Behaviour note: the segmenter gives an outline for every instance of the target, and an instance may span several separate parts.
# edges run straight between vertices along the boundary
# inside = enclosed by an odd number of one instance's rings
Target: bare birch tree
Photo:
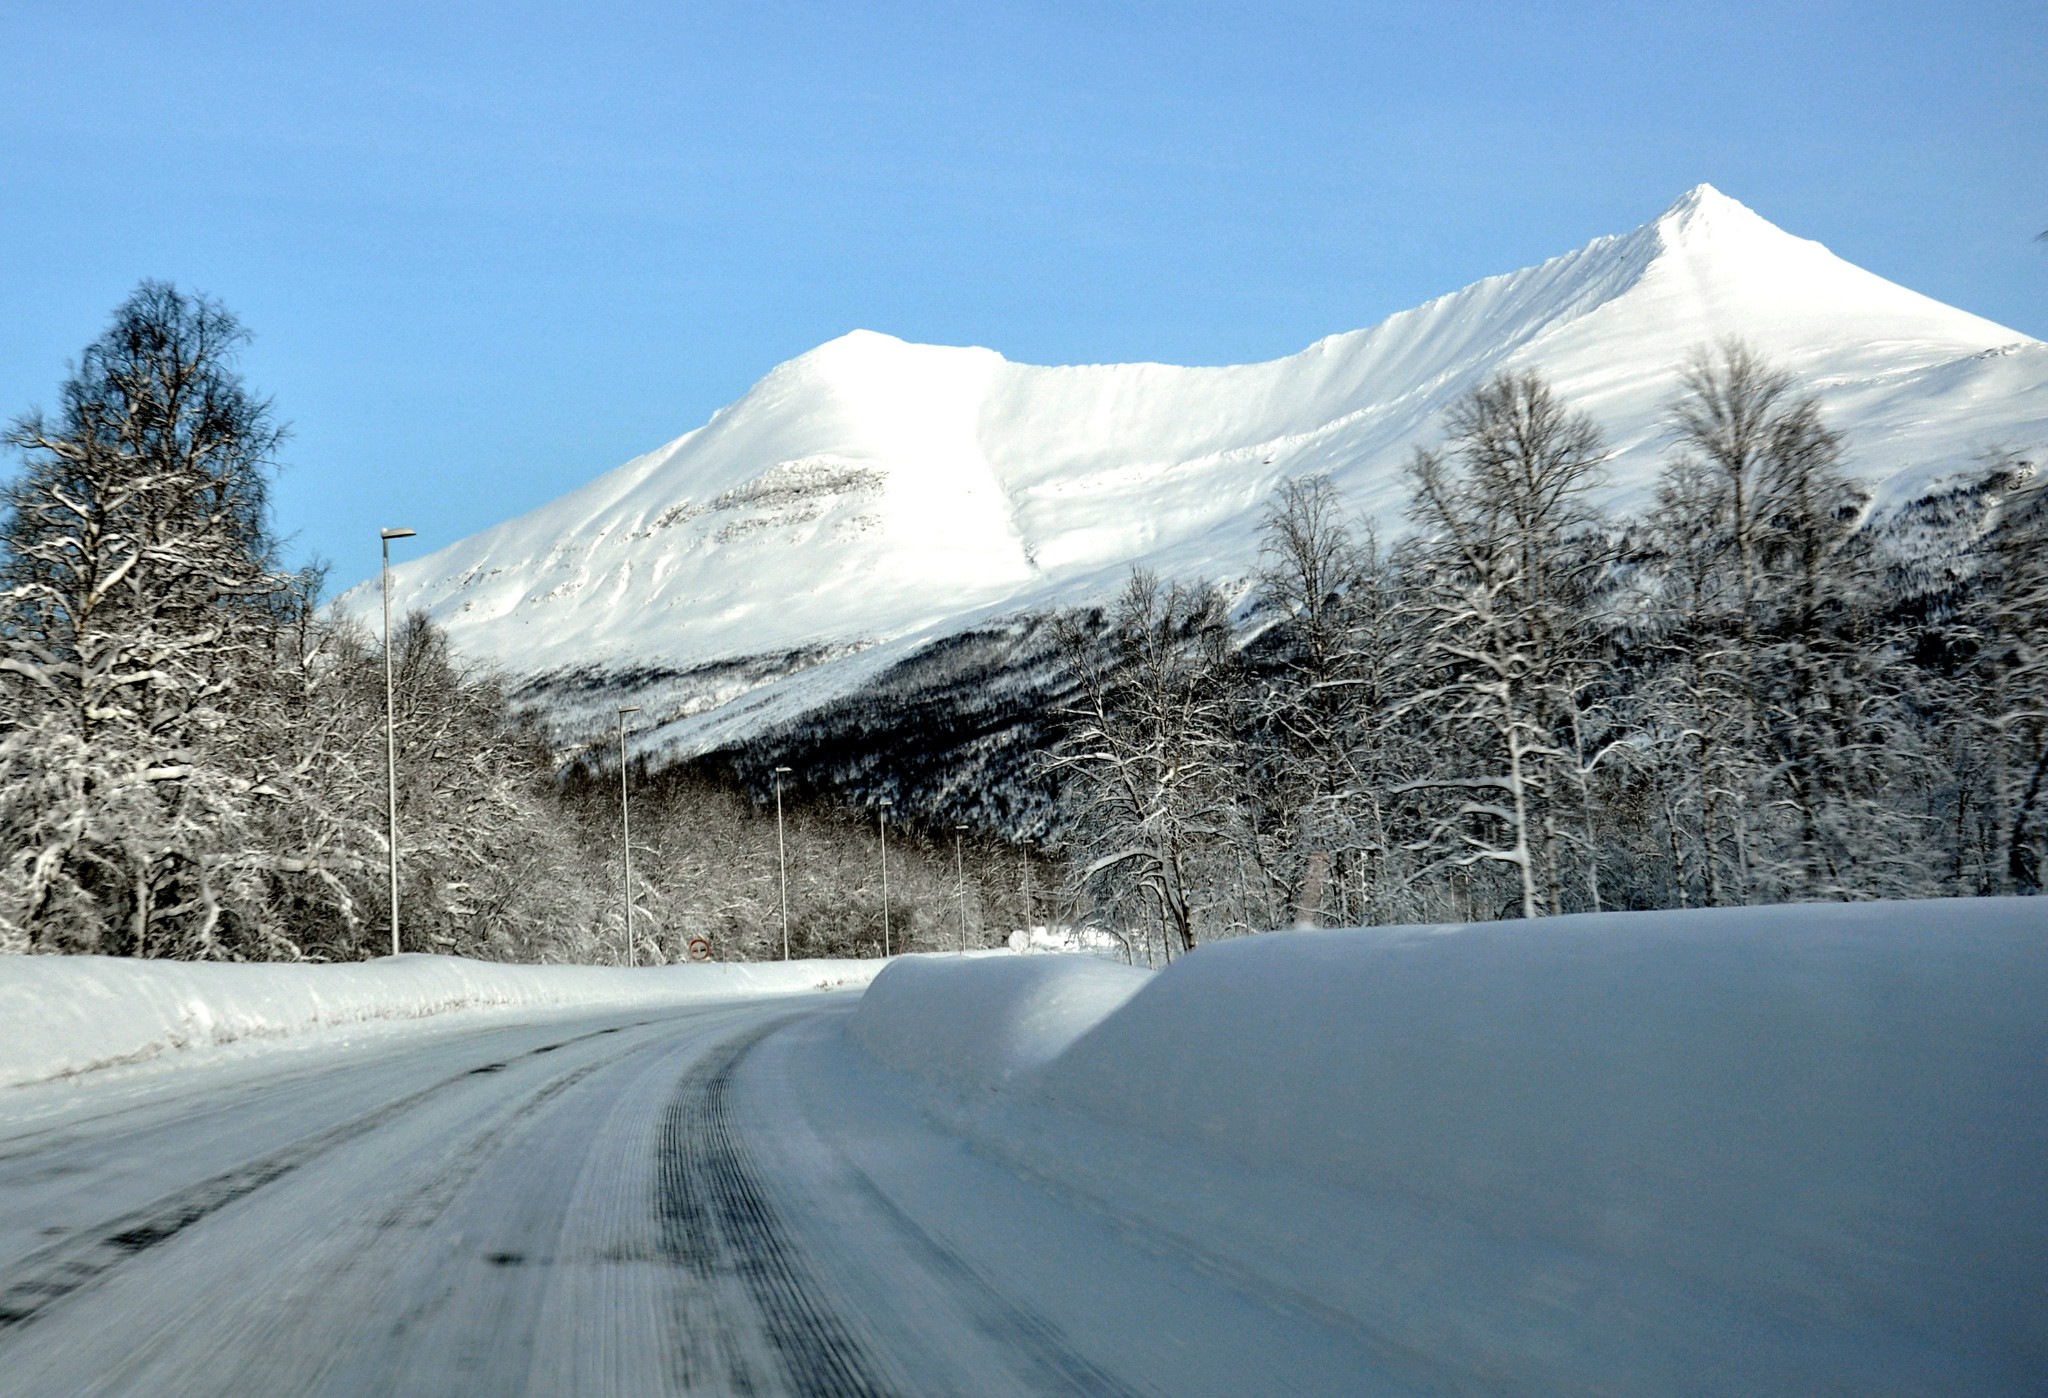
[[[1606,449],[1592,420],[1567,408],[1538,375],[1502,375],[1468,394],[1447,414],[1448,451],[1418,451],[1410,465],[1411,517],[1420,534],[1412,554],[1434,676],[1406,703],[1430,714],[1454,742],[1445,770],[1405,783],[1404,793],[1434,802],[1425,844],[1453,866],[1495,865],[1510,871],[1521,916],[1532,918],[1565,910],[1564,860],[1575,854],[1585,868],[1598,856],[1580,835],[1587,823],[1571,804],[1585,789],[1575,776],[1574,715],[1588,662],[1582,600],[1601,551],[1590,543],[1601,520],[1589,501]]]
[[[1229,819],[1229,804],[1236,782],[1234,658],[1228,614],[1220,595],[1208,585],[1162,585],[1151,573],[1134,573],[1100,634],[1071,618],[1063,628],[1064,645],[1079,685],[1052,768],[1068,776],[1076,810],[1077,883],[1124,882],[1141,888],[1175,954],[1194,949],[1206,888],[1204,862],[1213,857]]]

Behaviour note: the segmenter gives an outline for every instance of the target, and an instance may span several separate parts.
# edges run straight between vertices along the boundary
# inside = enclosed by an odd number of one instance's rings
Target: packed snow
[[[151,961],[93,956],[0,956],[0,1090],[129,1065],[198,1061],[225,1049],[291,1043],[391,1023],[672,1005],[864,986],[881,967],[880,961],[701,964],[648,968],[516,965],[412,954],[355,964],[229,964]]]
[[[1236,1273],[1365,1327],[1398,1373],[1515,1391],[2022,1391],[2048,1368],[2048,902],[1961,900],[1585,916],[1471,926],[1273,934],[1206,947],[1150,978],[1082,958],[1055,972],[1042,960],[891,967],[849,1018],[848,1036],[979,1148]]]
[[[1149,364],[1047,367],[1011,363],[990,349],[925,346],[858,330],[778,367],[707,424],[537,510],[393,569],[394,603],[428,610],[464,651],[523,676],[601,671],[603,719],[628,690],[649,710],[643,749],[689,749],[735,738],[849,690],[920,645],[996,615],[1105,596],[1135,563],[1175,576],[1242,576],[1256,560],[1259,521],[1277,481],[1328,470],[1355,504],[1391,529],[1400,526],[1402,467],[1414,445],[1435,440],[1446,404],[1499,370],[1537,369],[1602,424],[1615,451],[1606,499],[1620,508],[1644,504],[1667,444],[1662,418],[1682,362],[1696,347],[1739,335],[1822,394],[1829,422],[1846,433],[1850,466],[1896,504],[1998,444],[2024,450],[2048,442],[2048,345],[1882,280],[1703,185],[1647,225],[1263,364],[1197,368]],[[373,582],[342,599],[367,619],[377,606]],[[557,704],[583,691],[564,682]]]

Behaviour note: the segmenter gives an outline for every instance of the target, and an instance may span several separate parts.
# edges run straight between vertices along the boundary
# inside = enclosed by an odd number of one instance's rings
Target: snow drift
[[[976,1068],[976,1081],[1009,1084],[995,1107],[962,1098],[952,1060],[990,1052],[975,1026],[1027,1014],[1041,987],[996,967],[885,971],[849,1022],[853,1040],[923,1076],[936,1108],[1014,1163],[1095,1194],[1159,1232],[1295,1288],[1306,1304],[1340,1309],[1432,1380],[1534,1391],[2021,1391],[2048,1367],[2048,902],[1972,900],[1588,916],[1463,927],[1271,934],[1203,949],[1123,997],[1104,994],[1093,1026],[1063,1019],[1064,1050]]]
[[[640,969],[488,963],[441,956],[407,955],[365,963],[329,965],[162,962],[91,956],[0,956],[0,1089],[255,1040],[279,1040],[382,1021],[414,1020],[491,1010],[562,1011],[663,1005],[864,985],[883,964],[877,961],[802,961],[785,964],[702,964]]]
[[[859,330],[781,365],[703,426],[523,516],[393,568],[395,601],[433,614],[463,650],[529,679],[565,729],[611,722],[621,694],[647,707],[646,749],[696,750],[746,736],[855,689],[917,648],[999,615],[1104,597],[1136,563],[1170,576],[1241,576],[1255,563],[1261,515],[1277,481],[1328,470],[1356,504],[1387,526],[1399,526],[1408,453],[1438,435],[1445,406],[1500,370],[1537,369],[1603,425],[1615,450],[1607,500],[1625,508],[1646,501],[1667,443],[1662,420],[1682,362],[1696,347],[1739,334],[1822,394],[1829,423],[1847,434],[1849,465],[1897,504],[1999,443],[2022,451],[2048,442],[2048,345],[1882,280],[1703,185],[1646,225],[1262,364],[1210,367],[1139,364],[1051,367],[1011,363],[990,349],[919,345]],[[375,612],[374,583],[341,599],[366,619]]]
[[[905,959],[871,984],[849,1031],[864,1050],[884,1064],[965,1087],[996,1088],[1017,1074],[1046,1064],[1137,992],[1150,978],[1146,972],[1092,956],[1043,955],[1023,957],[952,958],[937,956]]]

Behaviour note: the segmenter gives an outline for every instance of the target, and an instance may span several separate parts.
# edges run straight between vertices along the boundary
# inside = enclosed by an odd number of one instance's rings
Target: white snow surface
[[[282,1046],[383,1024],[475,1018],[480,1015],[650,1007],[864,986],[882,966],[880,961],[819,960],[784,963],[706,963],[641,969],[489,963],[446,956],[411,955],[347,964],[233,964],[149,961],[91,956],[0,956],[0,1090],[131,1065],[196,1062],[228,1049]]]
[[[1148,979],[1077,957],[1067,979],[1040,974],[1050,959],[890,967],[849,1018],[849,1039],[920,1086],[929,1108],[980,1146],[1206,1257],[1368,1329],[1397,1371],[1413,1355],[1416,1380],[1535,1392],[2019,1392],[2048,1370],[2048,901],[1975,900],[1582,916],[1479,926],[1278,933],[1207,947]]]
[[[936,956],[908,958],[872,983],[848,1031],[867,1053],[888,1065],[966,1088],[999,1088],[1017,1074],[1044,1066],[1145,986],[1149,973],[1095,956],[1057,955],[972,958]]]
[[[1406,458],[1439,434],[1443,408],[1470,386],[1501,370],[1537,369],[1602,424],[1614,449],[1606,497],[1618,508],[1644,504],[1668,444],[1662,421],[1681,363],[1698,347],[1739,335],[1821,393],[1829,422],[1846,432],[1851,466],[1893,505],[1968,467],[1984,449],[2048,444],[2048,344],[1884,281],[1703,184],[1647,225],[1261,364],[1219,367],[1142,364],[1048,367],[1012,363],[990,349],[929,346],[858,330],[779,366],[705,425],[527,514],[393,568],[394,603],[433,614],[465,652],[525,677],[581,671],[605,675],[604,718],[621,684],[649,706],[642,748],[689,750],[732,739],[847,691],[917,646],[996,616],[1105,596],[1136,563],[1176,576],[1242,577],[1255,562],[1261,516],[1279,480],[1325,470],[1384,528],[1399,530]],[[377,601],[374,580],[345,594],[341,606],[369,620]]]

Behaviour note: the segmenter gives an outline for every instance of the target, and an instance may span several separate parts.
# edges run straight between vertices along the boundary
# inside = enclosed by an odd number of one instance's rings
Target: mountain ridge
[[[1369,518],[1398,529],[1406,454],[1433,438],[1444,407],[1468,386],[1504,369],[1536,368],[1605,428],[1613,449],[1605,501],[1623,510],[1645,503],[1664,447],[1662,412],[1691,348],[1738,335],[1801,377],[1849,440],[1850,463],[1888,506],[1913,497],[1988,447],[2048,441],[2048,345],[1887,282],[1702,184],[1640,228],[1469,286],[1272,361],[1226,366],[1016,364],[989,348],[923,345],[856,329],[779,365],[703,425],[538,509],[393,569],[394,603],[428,610],[462,648],[513,673],[572,742],[615,698],[644,704],[654,722],[647,749],[681,754],[731,742],[852,690],[923,645],[1008,615],[1101,598],[1135,564],[1175,575],[1242,575],[1255,561],[1258,515],[1280,479],[1328,470]],[[339,605],[366,615],[376,602],[373,581],[346,593]]]

